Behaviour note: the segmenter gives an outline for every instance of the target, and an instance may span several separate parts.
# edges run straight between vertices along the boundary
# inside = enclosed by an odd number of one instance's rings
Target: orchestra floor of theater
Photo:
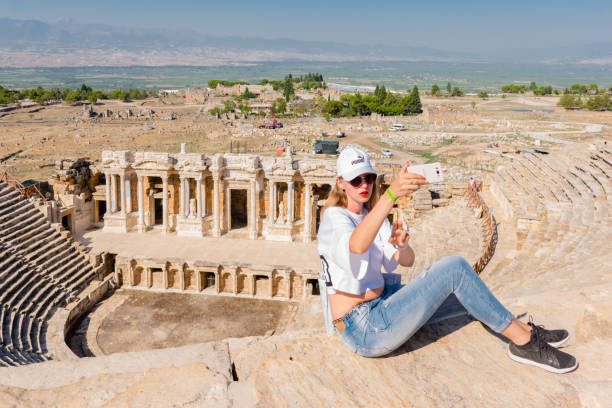
[[[295,303],[289,302],[281,302],[269,300],[173,293],[153,293],[148,291],[121,289],[104,301],[87,318],[86,327],[88,331],[87,339],[89,349],[97,355],[165,348],[218,340],[230,337],[259,336],[272,334],[290,320],[296,309]]]

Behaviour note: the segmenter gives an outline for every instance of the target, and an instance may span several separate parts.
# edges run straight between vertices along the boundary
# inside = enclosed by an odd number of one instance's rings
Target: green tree
[[[553,92],[552,86],[550,85],[546,86],[541,86],[537,88],[533,91],[534,93],[534,95],[542,95],[540,96],[547,95],[551,95]]]
[[[438,85],[437,84],[433,84],[431,88],[431,95],[434,96],[439,96],[441,93],[441,91]]]
[[[558,106],[564,107],[566,109],[577,109],[582,108],[583,105],[580,96],[573,95],[568,93],[569,94],[564,94],[560,99],[558,103]]]
[[[486,91],[482,91],[478,93],[478,97],[483,99],[487,99],[488,97],[488,93]]]
[[[576,84],[572,84],[569,89],[569,93],[574,94],[586,94],[588,91],[586,85],[575,83]]]
[[[248,87],[246,87],[244,92],[240,95],[239,99],[244,99],[244,100],[256,98],[257,96],[258,95],[254,93],[249,91]]]
[[[419,114],[423,112],[420,98],[418,88],[415,84],[410,94],[407,105],[405,108],[406,111],[411,114]]]
[[[64,101],[67,103],[74,103],[80,100],[80,95],[79,91],[72,90],[65,96]]]
[[[238,108],[242,113],[249,114],[251,111],[252,110],[248,103],[242,103],[238,105]]]
[[[597,94],[598,92],[598,85],[595,83],[593,83],[588,86],[588,90],[592,93]]]
[[[340,101],[335,101],[331,100],[333,101],[328,101],[324,104],[323,108],[323,112],[333,116],[335,116],[339,115],[342,111],[344,107],[343,103]]]
[[[221,109],[219,107],[215,107],[211,109],[210,108],[209,112],[212,116],[216,116],[221,113]]]
[[[446,87],[447,95],[449,96],[451,95],[452,89],[450,81],[449,83],[448,81]]]
[[[506,85],[502,85],[501,88],[502,92],[507,93],[524,93],[526,90],[526,86],[522,84],[521,85],[515,84],[508,84]]]
[[[612,102],[611,98],[609,94],[596,94],[598,95],[593,95],[589,97],[584,105],[586,109],[594,111],[601,111],[612,110]]]
[[[286,112],[287,106],[287,102],[284,98],[279,98],[272,104],[271,108],[274,113],[282,114]]]
[[[235,112],[236,103],[232,100],[227,100],[223,102],[224,107],[221,113]]]
[[[462,90],[458,87],[454,87],[452,91],[452,92],[451,96],[455,97],[462,97],[464,94]]]
[[[283,87],[283,95],[285,99],[286,102],[289,102],[291,98],[295,95],[295,91],[294,88],[291,74],[289,74],[285,79]]]
[[[387,93],[388,93],[384,85],[380,86],[379,87],[378,83],[375,89],[374,94],[378,100],[380,104],[383,104],[384,102],[387,98]]]
[[[534,91],[538,88],[535,81],[531,81],[530,86],[529,84],[529,89],[530,91]]]

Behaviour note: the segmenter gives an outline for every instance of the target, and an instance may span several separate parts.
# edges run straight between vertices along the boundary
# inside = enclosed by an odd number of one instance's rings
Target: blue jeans
[[[387,354],[402,345],[423,325],[468,313],[498,333],[504,330],[510,323],[515,318],[494,296],[467,262],[461,257],[456,255],[445,258],[434,264],[406,285],[388,285],[380,297],[355,307],[352,312],[343,318],[345,329],[339,336],[343,343],[354,352],[365,357],[377,357]]]

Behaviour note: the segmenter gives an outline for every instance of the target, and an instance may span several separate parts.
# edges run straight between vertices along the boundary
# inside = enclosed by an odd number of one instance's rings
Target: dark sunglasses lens
[[[351,180],[350,179],[350,184],[354,187],[358,187],[360,186],[362,181],[361,176],[359,176],[355,178]]]
[[[363,181],[364,179],[367,184],[372,184],[374,183],[376,179],[376,175],[374,174],[368,174],[363,177],[359,176],[351,180],[350,179],[350,184],[354,187],[359,187],[362,183],[362,179]]]

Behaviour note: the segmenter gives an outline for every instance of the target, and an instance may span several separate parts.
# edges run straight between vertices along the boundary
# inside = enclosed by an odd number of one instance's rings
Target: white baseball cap
[[[347,146],[341,152],[337,160],[337,176],[349,181],[362,174],[369,173],[377,174],[377,172],[373,169],[368,156],[365,152],[358,148],[353,146]]]

